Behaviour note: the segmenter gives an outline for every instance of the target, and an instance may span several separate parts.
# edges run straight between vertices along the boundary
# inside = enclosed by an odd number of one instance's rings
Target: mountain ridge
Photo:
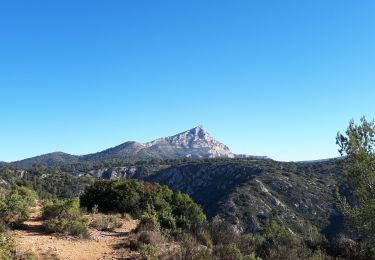
[[[83,155],[74,155],[62,152],[53,152],[21,160],[9,163],[19,168],[30,168],[34,164],[39,164],[47,166],[59,166],[64,164],[68,164],[89,161],[101,161],[119,159],[139,160],[146,159],[193,158],[234,158],[235,156],[228,147],[214,138],[200,125],[196,127],[169,137],[164,137],[145,143],[141,143],[134,141],[128,141],[116,146],[104,150],[99,152]]]

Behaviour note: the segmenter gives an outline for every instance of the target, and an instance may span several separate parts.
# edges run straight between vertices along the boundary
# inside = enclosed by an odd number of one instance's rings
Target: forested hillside
[[[38,192],[52,194],[62,197],[71,197],[80,193],[86,185],[94,178],[108,179],[127,178],[133,178],[166,185],[175,190],[180,190],[190,195],[201,205],[209,218],[219,215],[233,224],[240,230],[247,233],[258,233],[269,219],[276,218],[296,233],[302,233],[308,223],[312,223],[330,237],[342,230],[337,212],[334,205],[334,195],[339,177],[339,160],[331,160],[322,162],[300,163],[286,163],[265,159],[260,160],[248,159],[184,159],[180,160],[118,161],[93,162],[65,165],[55,169],[37,166],[26,172],[22,180],[30,183]]]

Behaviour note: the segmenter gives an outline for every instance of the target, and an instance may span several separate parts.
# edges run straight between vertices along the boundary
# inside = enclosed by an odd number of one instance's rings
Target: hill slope
[[[64,165],[64,164],[77,163],[80,161],[80,157],[61,152],[53,152],[55,153],[51,153],[38,156],[19,161],[13,162],[9,164],[11,165],[20,168],[30,168],[35,164],[47,166],[52,167]]]
[[[145,180],[165,184],[173,189],[188,193],[196,201],[202,205],[207,215],[211,217],[219,215],[236,225],[238,229],[245,232],[256,233],[260,231],[263,224],[270,218],[277,218],[289,228],[297,233],[304,232],[306,223],[312,223],[321,229],[329,238],[342,228],[339,223],[331,223],[331,219],[339,220],[335,207],[334,195],[340,172],[339,166],[336,160],[312,164],[275,162],[271,160],[215,160],[211,162],[197,162],[185,163],[168,168],[144,178]],[[339,226],[332,228],[335,224]]]
[[[150,182],[157,182],[168,186],[175,190],[179,190],[192,196],[195,201],[202,205],[206,214],[210,217],[221,216],[236,225],[238,229],[246,232],[257,233],[268,219],[277,218],[292,230],[299,233],[303,231],[307,223],[312,223],[320,228],[329,237],[342,230],[341,221],[335,207],[334,194],[340,178],[340,160],[332,160],[307,163],[279,162],[267,159],[259,160],[249,158],[241,159],[220,158],[218,159],[191,159],[127,162],[118,162],[94,165],[90,164],[86,165],[68,166],[65,170],[80,175],[88,175],[104,179],[131,178],[141,179]]]

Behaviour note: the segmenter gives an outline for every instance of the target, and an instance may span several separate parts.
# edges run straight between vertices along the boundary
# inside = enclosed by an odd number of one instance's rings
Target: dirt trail
[[[16,240],[17,250],[21,252],[31,252],[40,260],[49,259],[74,260],[115,259],[134,259],[135,255],[125,248],[121,248],[121,244],[125,242],[128,237],[129,232],[136,228],[137,224],[137,221],[128,221],[124,223],[122,227],[117,229],[113,232],[107,232],[90,229],[90,239],[81,239],[65,236],[65,237],[52,234],[46,234],[43,229],[43,223],[40,219],[40,208],[36,208],[35,212],[28,221],[24,222],[25,226],[22,230],[13,231],[12,234]]]

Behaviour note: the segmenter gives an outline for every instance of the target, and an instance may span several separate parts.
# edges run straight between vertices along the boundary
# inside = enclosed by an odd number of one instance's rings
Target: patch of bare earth
[[[83,239],[67,236],[62,236],[46,233],[43,228],[43,223],[40,219],[40,208],[36,208],[30,219],[24,223],[24,228],[12,232],[13,237],[15,238],[18,252],[30,252],[38,259],[42,260],[47,259],[75,260],[114,259],[138,259],[138,253],[132,252],[128,249],[121,246],[125,243],[129,237],[129,232],[136,228],[137,224],[136,220],[124,221],[122,227],[114,230],[113,232],[100,231],[90,228],[90,239]]]

